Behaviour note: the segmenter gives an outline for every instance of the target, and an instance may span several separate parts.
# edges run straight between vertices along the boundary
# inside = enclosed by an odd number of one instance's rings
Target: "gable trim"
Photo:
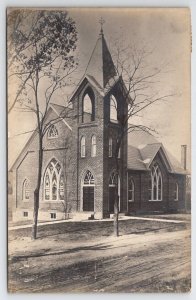
[[[168,172],[174,171],[173,170],[173,168],[171,163],[163,146],[161,142],[160,145],[160,147],[159,148],[152,159],[151,160],[151,161],[148,166],[149,169],[154,160],[156,155],[159,153],[161,157],[162,158],[164,163],[166,167]],[[163,153],[162,154],[160,150],[162,150]],[[169,165],[169,169],[168,167]]]
[[[98,87],[93,80],[86,74],[84,75],[83,76],[79,82],[78,85],[73,92],[68,102],[71,102],[78,91],[83,83],[84,83],[85,79],[98,91],[100,95],[104,97],[104,93],[101,88],[102,87]]]
[[[63,121],[68,128],[72,131],[72,130],[71,126],[67,123],[63,117],[60,117],[60,116],[57,111],[51,103],[50,106],[60,119],[61,120]]]

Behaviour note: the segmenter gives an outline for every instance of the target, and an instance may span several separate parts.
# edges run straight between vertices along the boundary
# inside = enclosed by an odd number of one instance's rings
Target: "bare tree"
[[[74,58],[73,53],[76,48],[77,34],[75,24],[65,11],[22,9],[11,9],[8,13],[8,53],[8,83],[11,84],[12,77],[17,83],[17,91],[8,108],[9,113],[14,107],[21,112],[31,112],[35,114],[37,123],[36,128],[38,136],[38,162],[37,183],[34,192],[34,220],[32,228],[32,238],[36,240],[37,234],[37,227],[39,204],[39,198],[42,172],[43,150],[43,138],[50,126],[54,124],[66,116],[68,110],[63,111],[60,116],[52,120],[47,119],[47,113],[52,98],[57,91],[70,84],[70,77],[77,65]]]
[[[114,64],[116,68],[116,76],[112,79],[110,89],[114,85],[116,81],[121,81],[121,92],[127,105],[127,111],[125,112],[120,111],[116,106],[117,116],[118,125],[119,123],[117,138],[114,157],[115,155],[116,173],[118,177],[120,173],[119,154],[125,136],[127,136],[129,132],[136,131],[144,131],[153,134],[158,133],[155,129],[142,124],[137,124],[133,122],[133,118],[143,112],[149,107],[157,103],[165,101],[171,97],[174,93],[169,92],[165,94],[159,91],[159,85],[162,74],[168,72],[166,69],[166,65],[154,66],[151,64],[153,55],[153,51],[147,51],[145,47],[139,49],[138,47],[130,45],[123,47],[123,42],[119,44],[117,41],[113,47],[114,56],[113,57],[115,62]],[[119,214],[119,209],[118,205],[119,201],[118,187],[116,183],[114,206],[114,233],[117,237],[119,234],[119,224],[118,220]]]
[[[74,191],[73,190],[74,178],[76,174],[76,168],[73,164],[73,162],[75,159],[75,157],[73,157],[74,153],[72,149],[73,149],[73,140],[75,143],[75,141],[72,136],[72,134],[71,134],[66,137],[66,143],[67,147],[64,159],[63,160],[64,180],[64,201],[62,201],[62,205],[65,219],[69,218],[69,213],[71,213],[72,209],[72,205],[70,200],[73,199],[73,195]]]

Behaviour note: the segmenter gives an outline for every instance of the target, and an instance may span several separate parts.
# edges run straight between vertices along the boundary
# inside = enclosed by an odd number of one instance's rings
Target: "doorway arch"
[[[83,211],[94,211],[94,198],[95,183],[93,173],[92,175],[91,171],[87,170],[84,175],[82,179],[81,185],[82,189],[82,197]]]

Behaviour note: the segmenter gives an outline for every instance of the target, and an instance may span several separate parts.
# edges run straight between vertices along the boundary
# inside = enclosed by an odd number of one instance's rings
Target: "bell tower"
[[[125,91],[125,86],[122,80],[118,75],[105,39],[103,31],[103,25],[104,21],[100,19],[101,29],[97,41],[93,50],[86,68],[85,73],[71,99],[77,120],[77,124],[74,135],[77,136],[77,179],[78,211],[93,213],[95,218],[102,218],[113,212],[112,186],[117,183],[120,198],[119,203],[120,212],[126,210],[127,197],[126,186],[127,181],[126,177],[127,157],[127,139],[126,134],[122,140],[120,150],[116,161],[116,145],[121,137],[122,127],[122,119],[127,113],[127,106],[123,95]],[[118,174],[116,174],[116,162],[118,159]]]

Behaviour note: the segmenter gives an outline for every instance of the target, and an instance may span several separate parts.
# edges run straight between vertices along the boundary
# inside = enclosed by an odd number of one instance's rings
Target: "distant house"
[[[101,32],[94,48],[84,75],[70,99],[71,109],[53,103],[49,106],[46,122],[61,117],[60,121],[53,124],[44,137],[43,145],[44,151],[42,180],[41,184],[39,218],[41,220],[60,219],[64,218],[65,211],[69,210],[72,217],[79,215],[85,217],[93,214],[95,218],[101,219],[114,212],[114,191],[117,184],[119,193],[119,211],[125,213],[184,210],[185,206],[185,193],[186,171],[177,165],[176,161],[170,158],[164,147],[150,136],[141,132],[134,132],[129,135],[129,146],[127,136],[124,137],[118,160],[119,160],[120,172],[116,175],[114,154],[118,133],[120,129],[120,125],[118,121],[122,115],[126,115],[128,107],[124,97],[124,84],[121,78],[117,77],[112,59],[105,40],[103,32]],[[27,219],[33,219],[33,194],[36,184],[38,148],[37,143],[37,134],[35,130],[11,169],[13,173],[13,189],[14,209],[13,216],[14,220]]]

